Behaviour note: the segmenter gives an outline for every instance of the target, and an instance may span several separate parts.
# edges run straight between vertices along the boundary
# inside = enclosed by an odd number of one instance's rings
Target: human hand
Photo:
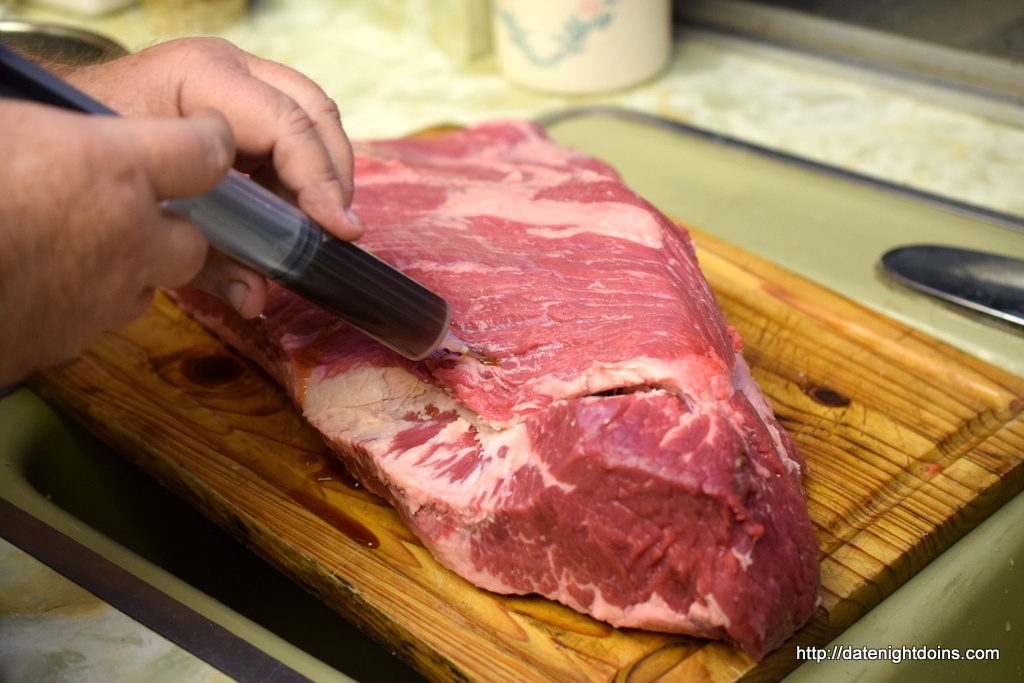
[[[84,67],[62,74],[66,79],[124,115],[186,116],[211,106],[222,112],[231,127],[237,147],[236,167],[300,207],[327,230],[346,241],[359,237],[363,229],[348,209],[352,199],[352,151],[335,105],[313,81],[282,65],[253,56],[218,38],[188,38],[164,43],[123,58],[95,66]],[[257,316],[264,307],[266,282],[262,277],[211,249],[209,260],[194,284],[227,300],[245,317]]]
[[[180,215],[159,208],[162,200],[200,194],[218,184],[235,156],[231,130],[223,117],[212,109],[179,119],[123,118],[83,115],[36,104],[0,99],[0,185],[4,190],[0,205],[4,244],[0,252],[0,308],[5,314],[0,330],[0,385],[12,383],[34,369],[62,361],[81,351],[100,332],[121,325],[138,316],[150,304],[155,286],[177,287],[193,279],[203,266],[208,246],[196,227]]]

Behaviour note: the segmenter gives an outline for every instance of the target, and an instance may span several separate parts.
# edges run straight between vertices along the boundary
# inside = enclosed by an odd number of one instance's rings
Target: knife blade
[[[1024,260],[1003,255],[947,246],[922,244],[904,246],[890,250],[882,256],[881,262],[886,271],[902,284],[945,300],[1024,327]]]

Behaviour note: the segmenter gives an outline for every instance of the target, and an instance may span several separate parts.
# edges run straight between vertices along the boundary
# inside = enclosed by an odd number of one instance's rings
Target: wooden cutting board
[[[822,604],[813,620],[787,644],[758,663],[731,646],[693,638],[614,628],[542,598],[502,596],[479,590],[437,564],[385,503],[355,486],[269,378],[160,297],[143,318],[116,333],[107,333],[77,361],[33,377],[32,386],[293,578],[435,680],[614,681],[777,679],[796,665],[795,645],[825,644],[1024,487],[1024,381],[962,353],[719,240],[695,231],[700,261],[726,315],[743,336],[752,370],[809,463],[805,484],[821,550]]]

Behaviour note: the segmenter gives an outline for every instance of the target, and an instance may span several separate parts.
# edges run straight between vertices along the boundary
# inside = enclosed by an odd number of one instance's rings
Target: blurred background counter
[[[132,51],[182,34],[207,33],[223,36],[250,52],[290,65],[316,80],[340,106],[347,131],[354,139],[398,136],[440,123],[466,124],[489,118],[536,116],[567,107],[598,103],[619,105],[672,118],[758,144],[1010,213],[1024,214],[1024,108],[902,77],[686,24],[676,26],[672,60],[658,76],[634,88],[604,94],[567,96],[535,92],[509,83],[501,74],[490,47],[490,3],[486,0],[387,0],[368,2],[258,0],[247,7],[239,0],[146,0],[97,17],[37,4],[18,4],[11,12],[18,17],[88,28],[114,39]],[[53,0],[73,4],[85,0]]]

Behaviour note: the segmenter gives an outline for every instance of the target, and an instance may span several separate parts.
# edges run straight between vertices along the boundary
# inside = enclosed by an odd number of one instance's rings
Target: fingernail
[[[205,108],[194,115],[195,119],[206,121],[211,134],[215,138],[215,143],[206,146],[206,152],[210,166],[217,168],[228,168],[234,160],[235,154],[235,146],[234,139],[229,126],[221,113],[211,108]]]
[[[360,228],[364,227],[361,221],[351,208],[346,208],[344,212],[349,222],[353,225]]]
[[[249,287],[243,282],[236,280],[231,280],[224,288],[223,292],[224,296],[230,305],[241,314],[242,308],[245,303],[249,293]]]

